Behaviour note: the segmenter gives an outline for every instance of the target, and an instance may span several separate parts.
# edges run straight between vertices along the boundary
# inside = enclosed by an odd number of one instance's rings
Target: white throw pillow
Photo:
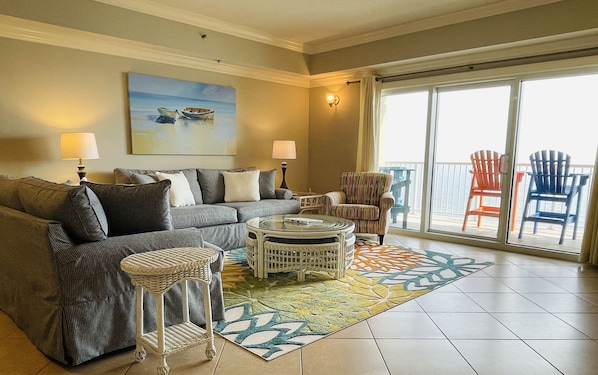
[[[259,180],[260,170],[250,170],[252,171],[236,172],[231,172],[223,171],[222,173],[224,177],[225,191],[225,196],[224,198],[225,202],[254,201],[260,201]]]
[[[159,181],[165,180],[167,179],[171,181],[170,197],[170,206],[175,207],[188,206],[195,205],[195,200],[188,181],[183,172],[178,172],[174,174],[170,174],[161,172],[156,172],[156,175]]]

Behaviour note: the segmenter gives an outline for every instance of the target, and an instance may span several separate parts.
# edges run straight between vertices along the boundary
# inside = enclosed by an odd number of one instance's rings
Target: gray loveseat
[[[76,365],[106,353],[135,345],[135,292],[128,275],[120,269],[120,261],[130,254],[176,247],[211,247],[220,253],[218,260],[211,265],[213,276],[211,284],[212,316],[214,321],[225,319],[220,272],[223,266],[223,250],[203,240],[201,231],[193,229],[173,229],[169,208],[170,181],[140,186],[99,185],[71,187],[34,178],[11,179],[0,177],[0,309],[10,317],[40,351],[63,364]],[[176,286],[165,294],[165,303],[173,308],[166,308],[166,324],[179,322],[182,316],[180,287]],[[191,319],[197,324],[204,324],[202,288],[195,282],[189,282]],[[145,330],[155,330],[154,300],[150,294],[145,299]]]
[[[202,234],[205,241],[216,245],[226,250],[244,247],[247,231],[245,222],[252,217],[282,214],[295,214],[300,212],[300,203],[292,198],[292,192],[287,189],[275,188],[276,170],[260,171],[253,168],[240,168],[231,170],[219,169],[193,168],[160,171],[135,169],[115,168],[114,175],[116,183],[125,184],[136,184],[155,183],[158,179],[157,172],[172,174],[181,172],[185,177],[193,196],[194,204],[171,208],[172,221],[174,229],[195,228]],[[234,174],[253,171],[259,174],[258,184],[259,196],[256,201],[237,201],[233,198],[226,202],[227,194],[229,186],[225,183],[225,178],[234,176],[229,175],[225,176],[226,172]]]

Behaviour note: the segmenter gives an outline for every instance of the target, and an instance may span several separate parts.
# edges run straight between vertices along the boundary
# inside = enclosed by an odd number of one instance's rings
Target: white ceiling
[[[416,31],[494,15],[554,2],[562,0],[95,0],[105,3],[194,25],[200,27],[204,27],[209,38],[208,29],[310,53],[321,52]]]

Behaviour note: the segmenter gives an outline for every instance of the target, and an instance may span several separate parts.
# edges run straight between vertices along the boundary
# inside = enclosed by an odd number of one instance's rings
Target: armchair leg
[[[381,234],[383,235],[379,235],[379,243],[380,245],[384,244],[384,236],[386,235]]]

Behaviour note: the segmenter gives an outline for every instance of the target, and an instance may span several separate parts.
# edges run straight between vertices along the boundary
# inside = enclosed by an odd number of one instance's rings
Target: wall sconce
[[[277,159],[296,159],[296,150],[295,141],[287,140],[275,140],[273,143],[272,158]],[[283,160],[282,165],[282,183],[280,188],[288,189],[285,178],[287,166],[287,162]]]
[[[64,160],[78,160],[79,162],[77,172],[81,181],[87,181],[85,167],[82,162],[83,159],[98,159],[99,155],[94,133],[61,133],[60,145],[61,157]]]
[[[331,93],[327,93],[329,94],[326,94],[326,100],[331,109],[332,108],[338,105],[340,101],[340,100],[339,96]]]

